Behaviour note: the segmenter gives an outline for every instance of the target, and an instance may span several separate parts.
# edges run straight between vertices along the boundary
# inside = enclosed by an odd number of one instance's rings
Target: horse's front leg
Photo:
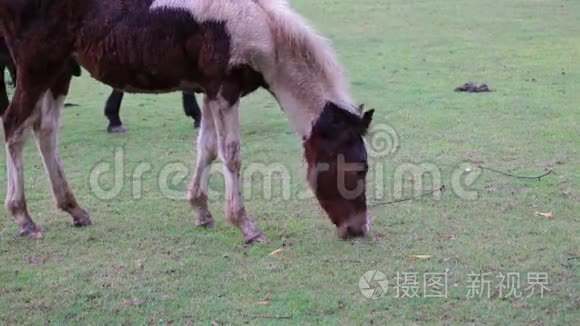
[[[204,103],[202,107],[204,119],[203,119],[197,141],[197,161],[194,175],[188,189],[188,199],[194,211],[198,218],[197,225],[203,227],[214,227],[215,221],[208,208],[208,197],[207,195],[210,166],[217,156],[217,146],[216,131],[209,102],[206,95],[204,97]]]
[[[232,104],[218,94],[217,98],[210,101],[210,105],[217,134],[218,153],[220,158],[224,164],[224,174],[226,190],[226,196],[225,211],[228,221],[242,230],[245,243],[260,242],[265,240],[264,236],[252,219],[248,216],[243,203],[242,194],[241,180],[240,176],[241,164],[239,115],[238,110],[239,104],[239,100]],[[207,118],[204,114],[202,121],[202,125]]]
[[[57,207],[71,215],[74,226],[84,226],[92,224],[89,213],[78,204],[69,186],[65,176],[58,150],[58,133],[60,125],[60,116],[70,81],[70,74],[60,79],[54,87],[46,92],[41,103],[40,113],[35,120],[33,125],[37,146],[41,154],[46,172],[50,180],[52,192]]]

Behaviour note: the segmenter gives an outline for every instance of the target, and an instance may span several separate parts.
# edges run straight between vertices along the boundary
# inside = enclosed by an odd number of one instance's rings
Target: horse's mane
[[[271,20],[272,24],[271,28],[276,42],[278,43],[276,48],[286,51],[291,51],[295,57],[301,58],[305,58],[311,69],[321,78],[327,82],[327,85],[333,85],[334,96],[339,96],[336,101],[350,102],[350,92],[343,67],[339,64],[334,51],[330,45],[329,40],[316,32],[305,19],[296,13],[290,8],[287,0],[253,0],[267,13]]]

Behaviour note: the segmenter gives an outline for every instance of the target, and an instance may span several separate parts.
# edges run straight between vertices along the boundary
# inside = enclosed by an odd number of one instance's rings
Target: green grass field
[[[71,228],[67,215],[54,208],[42,165],[32,140],[26,147],[25,177],[29,211],[44,233],[44,240],[33,241],[18,237],[18,229],[6,213],[0,220],[0,324],[80,323],[89,324],[305,324],[466,323],[489,324],[578,324],[580,320],[579,263],[580,245],[580,2],[571,0],[391,1],[293,0],[294,7],[330,38],[349,73],[356,99],[377,110],[374,125],[396,129],[399,149],[390,155],[377,157],[371,163],[369,202],[385,201],[415,194],[408,179],[399,180],[400,170],[421,163],[440,173],[439,181],[450,189],[439,199],[430,197],[372,209],[374,227],[369,238],[353,241],[336,240],[334,229],[313,198],[300,196],[305,187],[301,144],[272,98],[262,90],[243,100],[241,114],[244,165],[281,163],[289,170],[291,197],[285,200],[276,177],[272,199],[256,193],[265,183],[258,178],[245,179],[246,191],[255,190],[245,204],[269,240],[266,244],[244,247],[239,230],[225,223],[220,197],[210,201],[218,226],[212,230],[197,229],[187,201],[168,198],[158,179],[170,163],[193,167],[196,131],[182,113],[180,95],[127,95],[121,113],[129,130],[127,134],[107,135],[102,110],[109,88],[84,75],[74,80],[68,102],[80,105],[64,110],[60,147],[67,175],[79,202],[92,213],[94,225],[83,229]],[[115,152],[122,149],[124,163],[114,168],[123,182],[118,195],[106,200],[97,198],[88,175],[101,163],[113,163]],[[472,180],[468,190],[478,192],[472,201],[451,187],[455,176],[466,168],[464,163],[479,164],[521,175],[539,175],[552,168],[557,173],[536,181],[511,178],[485,171]],[[359,279],[368,270],[380,270],[389,279],[388,291],[381,299],[369,300],[359,290]],[[425,273],[447,273],[447,297],[423,296]],[[500,294],[500,275],[519,274],[521,297]],[[454,93],[453,88],[468,81],[485,82],[495,91],[483,94]],[[546,273],[550,290],[527,297],[531,273]],[[419,297],[404,297],[403,290],[414,290],[412,282],[397,286],[396,275],[417,276]],[[474,292],[473,272],[491,281],[489,297],[484,281],[481,297]],[[184,191],[190,178],[172,178],[169,189]],[[211,189],[223,195],[223,179],[216,175],[211,181]],[[99,181],[106,189],[115,186],[113,173],[106,173]],[[5,193],[4,151],[0,159],[1,199]],[[148,163],[153,170],[136,179],[134,169]],[[538,216],[536,212],[553,212],[553,218]],[[412,259],[412,255],[429,255],[429,259]]]

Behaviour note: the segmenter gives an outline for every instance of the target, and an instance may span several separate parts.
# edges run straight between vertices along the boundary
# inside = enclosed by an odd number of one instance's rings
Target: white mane
[[[316,32],[304,18],[294,12],[289,6],[288,1],[284,0],[255,0],[269,15],[273,23],[275,38],[278,42],[276,49],[278,50],[282,49],[292,51],[297,58],[305,58],[313,70],[317,73],[318,77],[324,79],[328,85],[333,85],[337,96],[344,96],[349,97],[342,99],[333,99],[338,102],[345,102],[350,101],[349,88],[343,67],[339,64],[334,51],[330,45],[329,40]]]

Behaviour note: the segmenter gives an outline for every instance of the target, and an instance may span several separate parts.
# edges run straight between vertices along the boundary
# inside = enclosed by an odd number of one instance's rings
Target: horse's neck
[[[275,86],[272,90],[276,98],[283,110],[286,114],[294,131],[304,138],[309,136],[312,126],[320,114],[325,102],[323,95],[318,92],[305,89],[301,89],[298,87],[294,87],[290,84],[284,83],[284,84]]]
[[[311,129],[328,101],[332,101],[338,103],[350,103],[349,95],[337,85],[332,85],[305,69],[301,72],[297,66],[291,67],[287,66],[279,70],[273,81],[270,85],[271,90],[290,121],[292,127],[302,138],[307,138],[310,134]]]

